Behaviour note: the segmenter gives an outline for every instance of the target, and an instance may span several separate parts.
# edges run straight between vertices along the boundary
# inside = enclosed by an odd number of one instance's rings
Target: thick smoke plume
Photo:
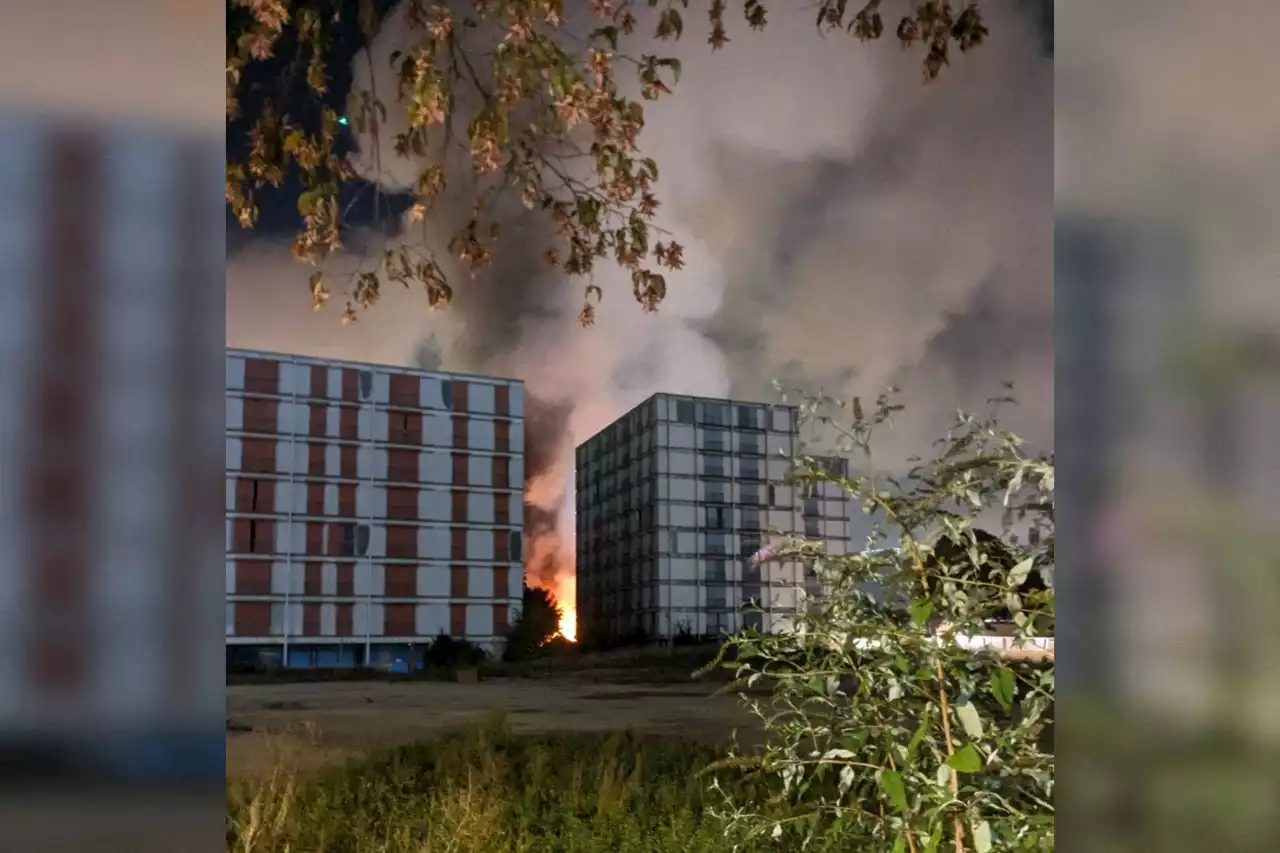
[[[989,43],[955,61],[937,84],[921,86],[916,55],[905,55],[890,43],[862,45],[844,35],[819,36],[809,14],[778,8],[762,34],[736,26],[726,49],[713,54],[690,27],[685,43],[624,44],[629,53],[679,54],[684,73],[673,97],[648,106],[642,148],[661,165],[662,223],[686,245],[687,268],[669,277],[669,296],[656,316],[639,311],[624,273],[602,266],[595,280],[605,291],[595,330],[575,326],[583,288],[540,266],[546,228],[512,201],[494,266],[472,281],[456,274],[455,302],[447,311],[431,313],[421,295],[393,289],[352,328],[340,329],[335,312],[306,313],[305,270],[289,265],[286,248],[250,248],[228,263],[228,337],[235,344],[519,376],[530,391],[529,555],[538,558],[532,576],[563,575],[572,565],[571,513],[558,511],[571,494],[572,448],[655,391],[773,400],[773,378],[833,393],[871,397],[888,382],[903,386],[909,413],[889,450],[898,458],[926,448],[957,406],[977,407],[1006,380],[1016,381],[1023,404],[1011,423],[1036,445],[1048,446],[1052,433],[1052,64],[1033,20],[1010,1],[988,3]],[[388,56],[405,45],[406,31],[396,12],[355,69],[358,86],[368,86],[370,67],[380,94],[395,91]],[[397,115],[378,148],[366,138],[360,159],[370,174],[379,162],[387,189],[403,188],[422,164],[398,163],[389,145]],[[465,186],[436,221],[426,224],[431,240],[447,240],[445,222],[465,208]]]

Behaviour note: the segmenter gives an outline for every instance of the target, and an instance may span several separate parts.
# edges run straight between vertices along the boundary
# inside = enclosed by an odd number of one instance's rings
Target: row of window
[[[508,452],[518,451],[523,442],[523,424],[502,418],[474,418],[464,414],[434,415],[417,412],[371,412],[350,407],[338,407],[325,404],[295,404],[274,399],[228,397],[226,401],[226,424],[228,433],[300,436],[351,442],[370,442],[422,446],[436,446]]]
[[[777,431],[791,433],[794,421],[791,408],[765,408],[758,405],[742,404],[703,400],[660,398],[655,402],[667,404],[668,416],[662,419],[680,423],[758,431],[771,427]],[[579,459],[583,461],[600,459],[604,454],[648,430],[660,419],[652,402],[629,413],[591,438],[580,447]]]
[[[492,542],[490,553],[470,555],[498,561],[520,561],[522,552],[522,532],[517,530],[478,530],[461,527],[442,529],[400,525],[388,525],[383,528],[385,536],[385,552],[379,556],[389,558],[414,559],[424,555],[419,544],[422,535],[439,538],[448,537],[448,545],[427,549],[448,553],[439,555],[451,559],[466,559],[473,547],[470,543],[475,536]],[[361,522],[308,523],[302,525],[305,529],[304,553],[309,555],[343,557],[368,557],[372,533],[371,525]],[[229,554],[260,554],[291,553],[280,546],[275,520],[236,518],[230,522]]]
[[[521,497],[518,493],[469,489],[422,489],[405,486],[374,487],[352,483],[326,483],[322,481],[290,482],[271,479],[238,477],[227,479],[227,512],[275,515],[329,516],[355,519],[367,517],[412,521],[470,521],[501,526],[522,523],[523,511]]]
[[[351,402],[373,402],[376,396],[376,386],[379,380],[385,380],[385,398],[389,405],[413,409],[436,408],[464,412],[471,410],[471,391],[493,397],[492,404],[486,399],[482,411],[500,414],[511,413],[511,385],[507,383],[490,383],[396,372],[376,373],[373,369],[299,363],[251,356],[241,360],[237,358],[228,359],[228,389],[242,390],[247,393],[284,397],[304,397]],[[288,371],[292,387],[284,391],[281,380],[283,371]],[[233,377],[236,364],[242,364],[242,377]],[[305,379],[298,379],[300,371],[308,374]]]

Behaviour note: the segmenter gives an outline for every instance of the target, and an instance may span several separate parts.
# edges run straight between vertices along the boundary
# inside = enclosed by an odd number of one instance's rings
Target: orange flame
[[[571,573],[562,571],[556,578],[556,587],[555,596],[561,611],[559,630],[560,635],[571,642],[577,642],[576,583],[576,576]]]
[[[552,596],[561,612],[558,635],[572,642],[577,642],[576,585],[576,576],[573,553],[567,551],[560,536],[554,533],[546,533],[528,540],[525,557],[526,571],[526,581],[530,587],[542,589]]]

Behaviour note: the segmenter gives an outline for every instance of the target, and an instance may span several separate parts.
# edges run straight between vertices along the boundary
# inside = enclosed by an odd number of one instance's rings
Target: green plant
[[[797,459],[790,479],[800,489],[835,482],[860,504],[875,526],[865,552],[829,555],[821,543],[789,538],[777,551],[777,573],[808,567],[821,580],[822,590],[785,633],[768,636],[749,631],[729,640],[736,660],[727,664],[742,685],[770,684],[771,698],[746,698],[769,733],[763,756],[732,754],[710,770],[725,802],[717,810],[729,836],[843,844],[845,850],[922,853],[1003,850],[1043,851],[1053,849],[1053,758],[1050,740],[1055,679],[1052,657],[965,649],[960,639],[989,632],[991,621],[1010,613],[1016,639],[1030,640],[1053,612],[1052,583],[1026,584],[1033,572],[1048,576],[1054,538],[1052,460],[1027,456],[1019,438],[1001,429],[994,418],[960,414],[932,457],[899,478],[872,472],[871,436],[900,410],[890,390],[868,416],[857,399],[848,405],[823,397],[803,399],[802,419],[825,437],[836,438],[839,453],[860,455],[865,474],[843,477],[811,455]],[[780,815],[737,795],[724,782],[740,769],[781,782]],[[978,521],[1001,516],[999,537],[977,530]],[[1027,528],[1023,538],[1010,531],[1016,525]]]
[[[546,590],[538,587],[525,586],[521,611],[507,635],[503,658],[508,661],[523,661],[553,649],[548,646],[559,630],[562,612],[553,595]]]
[[[423,657],[423,662],[427,668],[449,668],[477,666],[487,660],[488,656],[484,649],[464,639],[455,639],[442,632],[429,646]]]
[[[709,794],[698,772],[717,756],[718,748],[668,737],[656,738],[623,733],[518,734],[498,720],[327,770],[312,778],[301,778],[281,764],[263,777],[227,781],[226,850],[230,853],[534,853],[730,853],[733,847],[706,809]],[[743,853],[777,850],[767,839],[744,848]],[[742,797],[764,800],[769,794],[744,787]],[[814,853],[844,853],[839,847],[815,848]]]

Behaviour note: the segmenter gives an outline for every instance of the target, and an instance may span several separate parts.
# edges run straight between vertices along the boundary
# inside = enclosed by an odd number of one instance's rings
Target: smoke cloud
[[[338,327],[336,312],[307,313],[304,270],[291,265],[286,248],[252,246],[228,261],[228,343],[521,377],[532,397],[527,428],[532,511],[530,541],[555,528],[560,538],[544,566],[571,566],[572,513],[557,510],[569,498],[573,447],[655,391],[773,400],[773,378],[840,395],[872,397],[886,383],[902,386],[909,414],[887,451],[896,458],[927,448],[957,406],[977,407],[1006,380],[1016,381],[1023,404],[1010,423],[1034,444],[1047,448],[1052,437],[1052,64],[1033,20],[1010,1],[988,3],[990,40],[971,55],[959,56],[937,84],[920,85],[917,54],[905,55],[889,42],[864,46],[844,35],[818,36],[809,13],[778,9],[762,34],[735,25],[727,48],[714,54],[691,30],[681,45],[624,44],[626,51],[680,55],[684,72],[674,95],[647,108],[642,150],[662,167],[660,224],[686,245],[686,270],[668,277],[669,294],[658,315],[647,315],[632,301],[628,276],[603,264],[595,280],[605,291],[594,330],[575,325],[583,288],[540,266],[546,226],[514,202],[496,210],[505,222],[494,265],[471,281],[457,274],[454,303],[444,312],[430,312],[422,295],[389,288],[383,302],[349,329]],[[355,69],[357,87],[373,82],[385,99],[395,89],[388,56],[405,45],[405,29],[396,11]],[[387,189],[403,188],[423,164],[398,163],[389,145],[395,126],[382,133],[383,150],[363,139],[362,164],[381,163]],[[428,240],[448,239],[442,223],[466,210],[468,187],[454,187],[439,218],[426,225]]]

